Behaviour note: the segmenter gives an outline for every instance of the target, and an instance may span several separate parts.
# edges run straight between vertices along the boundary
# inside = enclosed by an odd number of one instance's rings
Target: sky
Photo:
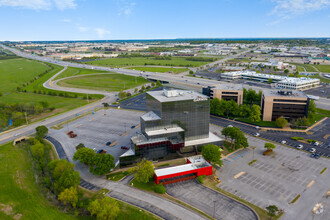
[[[187,38],[263,38],[330,37],[330,0],[0,0],[0,41],[10,41],[91,40],[115,40],[138,39],[164,39]]]

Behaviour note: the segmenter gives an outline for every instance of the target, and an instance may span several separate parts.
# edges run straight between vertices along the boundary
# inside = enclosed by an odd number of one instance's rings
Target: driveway
[[[185,202],[201,210],[211,216],[213,216],[217,219],[226,220],[254,220],[258,218],[253,211],[248,207],[234,200],[212,190],[198,183],[196,179],[190,180],[181,182],[165,185],[168,194]]]

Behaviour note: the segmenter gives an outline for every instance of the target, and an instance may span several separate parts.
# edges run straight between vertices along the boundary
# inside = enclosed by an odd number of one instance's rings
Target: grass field
[[[149,57],[133,57],[131,58],[114,58],[99,60],[92,61],[86,62],[88,64],[100,66],[115,67],[122,67],[150,65],[165,66],[174,66],[189,67],[187,66],[196,67],[201,66],[206,64],[210,62],[193,61],[189,61],[182,57],[174,57],[173,56],[171,60],[157,60],[153,58]]]
[[[58,82],[58,85],[62,86],[80,88],[97,90],[116,91],[120,91],[142,85],[147,83],[149,82],[145,79],[141,77],[136,77],[120,74],[112,73],[114,74],[98,75],[88,75],[80,76],[63,80]]]
[[[29,60],[21,58],[14,59],[0,60],[0,90],[3,93],[7,93],[14,92],[18,86],[20,86],[40,74],[49,69],[46,65],[39,62]]]
[[[330,73],[330,65],[312,65],[315,67],[321,72]]]
[[[294,63],[295,66],[296,64],[297,70],[297,71],[301,72],[305,72],[304,68],[305,68],[307,72],[316,72],[316,70],[311,66],[313,65],[307,64],[302,64]]]
[[[0,219],[13,219],[14,216],[18,217],[21,216],[21,219],[60,219],[64,220],[69,219],[75,219],[75,218],[67,214],[61,212],[60,209],[53,206],[49,203],[45,197],[43,197],[39,190],[39,186],[36,184],[32,167],[32,160],[27,151],[17,146],[13,146],[12,144],[5,144],[0,147],[0,178],[1,182],[0,189]]]
[[[94,70],[88,69],[78,68],[72,67],[68,67],[67,70],[66,70],[56,77],[55,80],[67,77],[80,75],[84,75],[96,73],[107,73],[107,71]]]
[[[174,68],[158,67],[131,67],[127,69],[132,69],[140,71],[155,72],[162,72],[160,73],[170,72],[175,73],[175,74],[187,71],[189,71],[189,69],[183,68]]]

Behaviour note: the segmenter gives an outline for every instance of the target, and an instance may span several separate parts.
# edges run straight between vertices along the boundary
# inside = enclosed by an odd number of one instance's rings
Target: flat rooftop
[[[207,144],[223,141],[223,139],[217,136],[211,132],[209,132],[209,136],[208,138],[194,139],[196,140],[185,141],[185,148],[186,146],[201,145]]]
[[[212,166],[200,155],[196,155],[198,156],[195,156],[187,158],[191,163],[183,165],[171,167],[167,168],[157,169],[155,171],[156,176],[160,177],[183,172],[195,170],[200,168]]]
[[[243,90],[243,86],[240,84],[218,84],[220,85],[216,85],[213,89],[226,90],[234,91],[241,90],[241,91]]]
[[[279,89],[275,90],[268,90],[264,89],[263,92],[264,95],[267,96],[275,97],[286,98],[308,98],[306,94],[300,91],[296,90],[283,90]],[[282,92],[284,93],[281,93]]]
[[[161,118],[156,114],[152,111],[150,111],[141,116],[141,118],[145,121],[152,121],[161,120]]]
[[[162,90],[158,91],[150,91],[146,93],[148,94],[156,99],[160,102],[164,102],[181,101],[185,100],[202,101],[208,100],[208,97],[204,95],[194,91],[178,90]]]
[[[185,130],[178,126],[176,127],[175,127],[165,128],[167,127],[160,129],[148,131],[145,131],[146,133],[149,137],[152,136],[166,134],[175,133],[182,132]]]

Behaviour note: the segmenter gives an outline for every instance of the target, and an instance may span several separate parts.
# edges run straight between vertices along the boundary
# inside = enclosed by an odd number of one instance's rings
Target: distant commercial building
[[[212,143],[220,145],[223,140],[209,131],[210,115],[210,101],[208,97],[199,93],[193,91],[175,90],[163,90],[161,91],[151,91],[146,93],[146,106],[148,112],[140,117],[141,127],[141,133],[131,138],[132,148],[127,152],[121,156],[120,160],[121,164],[127,163],[137,157],[144,157],[148,159],[157,159],[162,158],[171,152],[175,152],[181,148],[189,146],[198,146]]]
[[[289,120],[297,118],[308,117],[309,98],[304,93],[300,91],[290,90],[264,90],[261,101],[261,105],[263,121],[273,121],[282,116]]]
[[[212,165],[205,160],[201,155],[197,155],[199,156],[195,156],[186,158],[186,163],[188,164],[183,165],[166,168],[159,169],[155,169],[154,180],[156,184],[162,183],[164,185],[168,184],[182,181],[195,178],[196,177],[203,175],[212,175]]]
[[[241,85],[236,84],[232,85],[225,84],[222,84],[212,87],[203,88],[203,93],[204,95],[208,95],[211,99],[216,98],[217,98],[220,100],[224,99],[225,101],[233,100],[239,105],[243,104],[243,86]]]
[[[221,78],[230,80],[241,79],[263,82],[267,83],[269,79],[271,79],[273,83],[277,83],[277,87],[278,87],[282,89],[303,90],[309,89],[320,85],[320,80],[318,79],[303,77],[298,78],[294,77],[290,77],[277,75],[267,74],[257,73],[253,71],[237,71],[235,72],[229,72],[221,73]]]

